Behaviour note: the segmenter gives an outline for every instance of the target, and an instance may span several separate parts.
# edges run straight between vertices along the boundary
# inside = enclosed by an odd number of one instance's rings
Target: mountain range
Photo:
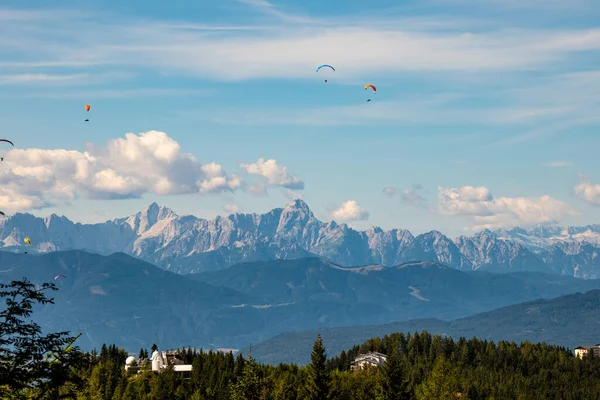
[[[67,330],[75,333],[84,332],[78,343],[83,348],[99,347],[103,343],[115,343],[132,351],[158,343],[164,348],[191,346],[207,348],[238,348],[263,341],[282,333],[344,326],[380,324],[418,318],[454,319],[537,298],[550,298],[569,293],[600,289],[600,280],[587,280],[535,272],[497,274],[481,271],[461,271],[431,261],[410,263],[392,267],[370,266],[348,269],[319,258],[243,263],[221,270],[189,275],[176,274],[120,252],[107,256],[73,250],[44,253],[40,255],[0,252],[0,281],[5,282],[26,277],[36,284],[51,281],[59,284],[59,290],[49,295],[55,298],[55,304],[41,306],[34,315],[45,332]]]
[[[6,251],[23,251],[23,239],[28,236],[32,242],[30,252],[46,252],[77,249],[105,255],[122,252],[152,263],[166,270],[184,274],[222,269],[241,262],[299,258],[317,256],[342,266],[362,266],[372,264],[392,266],[415,261],[435,261],[463,271],[480,270],[496,272],[539,271],[588,279],[600,277],[600,225],[567,228],[542,226],[529,230],[519,228],[495,231],[485,230],[471,236],[461,236],[452,240],[436,230],[415,236],[403,229],[384,230],[374,227],[366,231],[357,231],[345,224],[318,221],[304,201],[295,199],[283,208],[276,208],[265,214],[234,214],[209,220],[188,215],[179,217],[171,209],[154,204],[132,216],[94,224],[75,223],[64,217],[53,215],[43,218],[21,213],[0,220],[0,244]]]
[[[310,362],[310,353],[318,332],[320,333],[329,357],[337,355],[342,351],[363,343],[368,339],[387,335],[398,332],[411,333],[418,331],[423,331],[452,337],[456,340],[463,336],[468,339],[476,337],[482,340],[525,342],[544,342],[573,349],[581,345],[593,345],[600,342],[600,290],[594,290],[584,293],[575,293],[548,300],[538,300],[514,305],[452,321],[444,321],[437,319],[420,319],[381,325],[342,327],[281,334],[269,340],[252,346],[252,356],[260,362],[276,365],[281,362],[288,363],[292,362],[302,365]],[[250,350],[246,348],[241,350],[245,354]]]

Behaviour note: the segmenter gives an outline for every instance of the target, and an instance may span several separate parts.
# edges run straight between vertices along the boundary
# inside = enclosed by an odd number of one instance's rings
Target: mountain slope
[[[79,251],[66,251],[37,256],[0,252],[0,279],[5,282],[26,277],[34,283],[56,282],[60,290],[49,294],[57,304],[44,306],[35,315],[36,320],[46,331],[70,330],[74,332],[85,332],[77,343],[87,348],[109,342],[138,347],[156,342],[166,342],[171,346],[189,344],[192,338],[199,337],[205,346],[221,336],[235,336],[243,325],[250,329],[262,329],[261,320],[252,315],[252,310],[242,313],[232,306],[253,302],[252,298],[229,289],[215,287],[199,282],[195,282],[121,253],[108,256],[101,256]],[[66,278],[53,279],[56,274],[63,274]]]
[[[278,260],[239,264],[223,270],[187,275],[192,279],[218,286],[223,286],[262,300],[267,303],[292,303],[312,300],[344,303],[348,304],[359,303],[376,305],[385,309],[385,315],[356,315],[353,324],[366,324],[380,318],[390,321],[433,317],[447,320],[538,298],[550,298],[578,291],[600,288],[600,280],[586,280],[535,273],[509,274],[500,275],[481,272],[463,272],[431,261],[408,263],[393,267],[385,267],[374,265],[363,267],[345,268],[318,258],[307,258],[294,260]]]
[[[600,290],[593,290],[585,293],[572,294],[549,300],[538,300],[501,308],[496,310],[448,322],[434,319],[416,320],[381,325],[346,327],[282,334],[262,343],[252,346],[252,356],[261,362],[275,364],[282,362],[292,362],[303,364],[310,362],[310,351],[318,332],[321,335],[330,357],[376,336],[382,337],[395,332],[412,332],[425,330],[431,333],[451,336],[455,339],[477,337],[481,339],[494,340],[545,342],[570,348],[597,343],[600,329]]]
[[[87,349],[105,342],[116,342],[131,350],[157,343],[169,347],[183,346],[236,348],[265,340],[281,333],[320,328],[387,323],[393,321],[431,317],[447,320],[457,318],[538,297],[552,297],[560,294],[600,287],[600,281],[536,273],[498,274],[483,272],[463,272],[432,262],[409,263],[395,267],[372,266],[352,268],[344,268],[316,258],[248,263],[234,266],[223,270],[188,276],[172,273],[122,253],[104,256],[74,250],[37,255],[0,252],[0,280],[4,282],[25,276],[35,283],[50,281],[59,273],[67,277],[56,280],[61,290],[52,294],[57,304],[45,306],[35,315],[44,330],[84,332],[79,344]]]
[[[98,224],[79,224],[55,215],[43,218],[21,213],[0,220],[0,243],[7,250],[23,251],[23,240],[27,235],[33,242],[30,252],[46,252],[60,250],[80,249],[100,254],[122,252],[152,263],[164,269],[180,273],[199,272],[222,269],[241,262],[300,258],[310,256],[319,256],[339,265],[352,266],[375,264],[390,266],[421,260],[435,261],[460,270],[485,270],[499,272],[540,271],[586,278],[600,278],[599,242],[586,242],[595,226],[568,229],[572,234],[555,237],[551,233],[561,234],[549,228],[542,233],[517,229],[509,231],[483,231],[472,237],[461,236],[454,241],[435,230],[416,236],[405,230],[395,229],[388,231],[375,227],[365,231],[357,231],[344,224],[318,221],[306,203],[296,199],[282,208],[276,208],[265,214],[234,214],[209,221],[191,216],[179,216],[169,209],[154,203],[135,215]]]

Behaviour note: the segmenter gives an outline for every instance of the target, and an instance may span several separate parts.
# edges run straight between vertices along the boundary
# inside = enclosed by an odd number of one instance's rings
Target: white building
[[[358,355],[350,365],[353,370],[363,369],[370,366],[381,366],[387,361],[387,356],[381,353],[377,352],[369,352],[369,353]]]
[[[169,365],[172,365],[175,372],[183,374],[184,378],[189,378],[192,370],[192,364],[185,364],[180,355],[176,352],[169,352],[165,351],[161,352],[154,350],[150,359],[152,371],[159,372]],[[127,358],[125,368],[130,375],[139,373],[142,366],[149,360],[139,360],[136,362],[135,357],[131,356]]]
[[[580,346],[576,348],[575,349],[575,356],[581,359],[582,358],[591,351],[592,356],[596,357],[600,357],[600,344],[596,344],[595,346]]]

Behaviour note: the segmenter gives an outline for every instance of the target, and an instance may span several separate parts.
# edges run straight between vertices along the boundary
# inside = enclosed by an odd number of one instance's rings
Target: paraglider
[[[316,72],[317,72],[321,71],[319,70],[325,67],[331,68],[334,72],[335,70],[336,69],[332,66],[327,64],[322,64],[324,65],[320,65],[316,70]],[[327,83],[327,79],[325,79],[326,84]]]
[[[366,84],[364,88],[365,88],[366,91],[370,86],[375,94],[376,92],[376,87],[374,85],[370,84]]]
[[[25,237],[27,238],[24,238],[24,242],[29,246],[31,245],[31,241],[29,237]],[[25,251],[24,254],[27,254],[27,251]]]
[[[89,112],[91,107],[89,104],[86,104],[85,106],[86,112]],[[89,122],[89,119],[85,119],[85,122]]]
[[[57,274],[54,278],[54,280],[56,280],[60,277],[67,279],[65,278],[67,277],[61,274],[58,275]]]
[[[5,139],[0,139],[0,141],[10,143],[14,148],[14,143],[13,145],[12,141]],[[0,161],[3,161],[4,158],[2,157],[0,157]]]
[[[374,94],[376,94],[376,87],[374,85],[370,84],[366,84],[364,88],[365,88],[366,91],[369,87],[372,88]],[[370,97],[367,101],[368,102],[372,101],[371,100]]]

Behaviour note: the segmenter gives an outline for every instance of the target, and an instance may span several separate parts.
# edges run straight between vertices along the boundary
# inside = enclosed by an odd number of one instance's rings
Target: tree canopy
[[[423,332],[391,334],[382,338],[376,337],[327,360],[326,346],[319,334],[314,342],[310,364],[303,366],[293,364],[265,365],[258,363],[251,356],[186,348],[177,350],[183,361],[193,367],[188,380],[168,365],[159,373],[151,370],[148,350],[141,348],[138,353],[140,370],[133,374],[124,369],[128,353],[114,344],[101,346],[100,352],[81,353],[76,347],[67,348],[74,338],[65,332],[42,335],[38,325],[29,320],[34,303],[47,304],[53,301],[44,297],[43,290],[56,290],[50,283],[37,287],[26,280],[0,286],[2,297],[6,299],[6,307],[0,314],[1,363],[0,371],[2,398],[29,398],[50,399],[67,398],[91,400],[181,399],[204,400],[255,399],[259,400],[350,399],[362,400],[413,399],[465,399],[474,400],[509,399],[530,400],[544,398],[571,400],[581,399],[600,400],[600,357],[576,358],[569,349],[538,343],[491,342],[474,338],[456,340]],[[388,356],[384,365],[352,371],[350,365],[357,355],[373,351],[382,353]]]

